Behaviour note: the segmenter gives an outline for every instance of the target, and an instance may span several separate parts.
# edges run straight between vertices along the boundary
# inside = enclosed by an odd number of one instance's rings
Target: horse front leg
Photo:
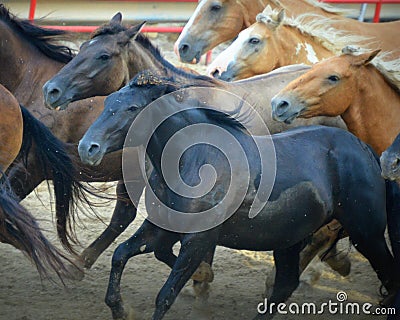
[[[124,309],[120,289],[120,284],[123,271],[127,261],[132,257],[141,254],[153,252],[155,248],[158,248],[163,242],[166,236],[170,235],[176,238],[176,234],[171,233],[162,229],[146,220],[145,220],[141,226],[132,237],[118,246],[113,255],[112,260],[112,267],[110,273],[109,283],[105,299],[105,302],[110,309],[114,320],[124,320],[127,318],[127,314]]]
[[[97,239],[93,242],[81,253],[80,258],[81,263],[84,268],[89,269],[95,263],[98,258],[111,244],[128,226],[136,217],[137,209],[135,205],[132,202],[127,192],[124,182],[120,181],[119,180],[116,191],[118,199],[110,222],[107,227]],[[140,181],[138,181],[135,190],[139,190],[143,191],[145,185]],[[141,192],[136,195],[135,203],[138,203],[141,195]]]
[[[189,234],[184,237],[181,242],[181,249],[175,264],[167,280],[157,297],[156,302],[156,307],[151,320],[159,320],[163,318],[165,314],[170,308],[178,295],[184,286],[199,266],[207,254],[214,251],[217,243],[218,233],[217,229],[213,230],[194,234]]]

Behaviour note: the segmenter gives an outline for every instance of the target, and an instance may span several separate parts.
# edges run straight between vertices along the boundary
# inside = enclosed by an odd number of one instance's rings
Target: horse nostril
[[[400,158],[395,157],[397,158],[393,161],[392,165],[392,169],[397,169],[399,167],[400,163]]]
[[[53,103],[58,101],[62,93],[60,88],[50,85],[46,85],[44,88],[45,95],[48,102]]]
[[[89,148],[88,151],[88,155],[91,157],[97,154],[100,150],[100,145],[96,143],[92,143]]]
[[[220,77],[220,73],[218,69],[215,69],[215,70],[211,72],[211,76],[217,79],[221,78]]]
[[[59,96],[60,94],[60,90],[56,88],[53,88],[49,93],[50,96]]]
[[[181,44],[181,46],[179,48],[179,52],[185,54],[190,48],[191,47],[187,44]]]
[[[276,105],[276,113],[279,115],[281,115],[286,112],[287,108],[289,107],[289,103],[287,101],[283,100],[279,101]]]

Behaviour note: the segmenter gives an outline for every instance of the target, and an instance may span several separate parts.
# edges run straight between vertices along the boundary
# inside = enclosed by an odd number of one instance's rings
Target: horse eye
[[[104,61],[108,60],[112,57],[111,56],[107,54],[103,54],[99,56],[98,59]]]
[[[211,11],[215,11],[214,12],[218,11],[223,7],[219,4],[213,4],[211,7]]]
[[[337,82],[341,79],[336,75],[332,75],[328,77],[328,80],[331,82]]]
[[[138,107],[137,105],[133,105],[131,106],[127,109],[127,110],[131,112],[136,111]]]
[[[258,44],[260,43],[260,39],[255,37],[251,37],[253,38],[250,38],[248,42],[251,44],[256,45],[254,44]]]

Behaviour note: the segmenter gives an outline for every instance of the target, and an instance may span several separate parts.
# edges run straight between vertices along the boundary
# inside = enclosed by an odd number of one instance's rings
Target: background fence
[[[45,16],[45,18],[39,22],[46,27],[57,28],[73,32],[93,32],[97,27],[99,22],[107,21],[116,11],[120,11],[124,12],[124,20],[131,20],[157,22],[157,25],[146,25],[141,31],[146,32],[173,33],[181,33],[184,23],[187,21],[197,5],[198,0],[159,0],[155,1],[145,0],[129,0],[67,1],[47,1],[42,0],[18,1],[4,1],[14,13],[13,5],[18,13],[27,14],[27,18],[33,21],[37,16],[38,6],[40,9],[40,13],[39,17]],[[400,19],[400,0],[319,0],[334,5],[354,5],[358,5],[360,9],[360,15],[365,16],[371,16],[371,20],[376,23],[381,20],[383,9],[388,8],[384,13],[386,19]],[[207,52],[206,63],[210,62],[211,58],[211,52]],[[104,17],[99,12],[103,12],[108,17]],[[25,7],[25,12],[20,11]],[[63,20],[63,25],[58,23]]]

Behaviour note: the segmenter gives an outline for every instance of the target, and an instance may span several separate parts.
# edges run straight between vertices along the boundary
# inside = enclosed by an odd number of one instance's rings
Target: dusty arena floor
[[[8,245],[0,244],[0,320],[102,320],[111,319],[111,314],[104,302],[112,254],[117,245],[134,233],[143,220],[141,214],[128,229],[100,258],[81,282],[68,282],[66,287],[46,281],[41,282],[35,269],[22,253]],[[215,279],[211,285],[209,298],[207,302],[196,301],[191,294],[190,282],[166,316],[166,320],[206,319],[211,320],[239,320],[252,319],[256,314],[258,304],[263,300],[262,296],[266,274],[272,270],[273,262],[271,254],[231,250],[219,247],[216,252],[214,265]],[[376,304],[379,299],[378,293],[379,282],[368,262],[352,248],[349,253],[352,263],[352,270],[350,276],[344,278],[336,274],[322,263],[317,265],[321,273],[320,279],[314,285],[310,284],[314,274],[307,270],[303,276],[301,284],[287,303],[313,302],[319,305],[330,301],[337,302],[336,296],[339,291],[345,291],[349,301]],[[126,267],[122,281],[122,294],[126,307],[131,310],[132,319],[139,320],[150,319],[153,311],[155,298],[168,275],[169,269],[149,254],[131,259]],[[45,183],[37,189],[37,195],[33,193],[22,202],[41,222],[48,236],[54,243],[58,243],[54,232],[55,228],[51,221],[50,199]],[[82,225],[76,230],[82,243],[85,247],[98,236],[105,227],[104,223],[92,218],[82,215]],[[324,315],[314,316],[277,315],[274,319],[281,320],[304,319],[387,319],[383,316],[349,315],[331,315],[326,312]],[[111,216],[114,204],[110,203],[97,210],[106,222]],[[173,59],[172,40],[164,37],[171,48],[162,50],[168,59]],[[349,242],[345,241],[341,243],[343,250],[347,250]],[[204,66],[199,66],[199,71],[204,70]],[[159,43],[159,39],[153,39],[154,43]],[[143,204],[139,209],[144,212]]]

